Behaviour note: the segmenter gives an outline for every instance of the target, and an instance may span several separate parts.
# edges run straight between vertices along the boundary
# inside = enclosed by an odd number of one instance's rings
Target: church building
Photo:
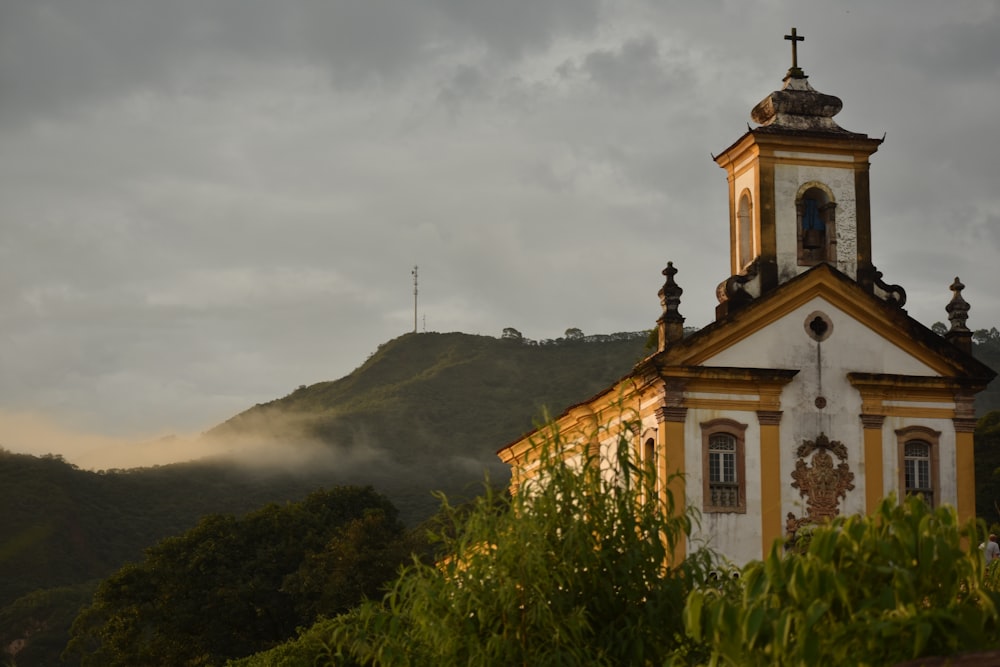
[[[568,444],[567,458],[586,447],[605,461],[617,440],[615,425],[627,426],[637,456],[656,476],[656,493],[672,492],[676,505],[697,508],[702,518],[691,540],[704,542],[737,564],[766,555],[775,540],[792,538],[802,526],[838,515],[871,512],[886,495],[922,494],[927,503],[953,505],[962,521],[976,515],[973,450],[974,398],[997,374],[973,357],[962,283],[956,277],[945,303],[951,328],[942,336],[907,315],[905,290],[885,282],[872,261],[869,162],[883,140],[843,129],[832,119],[843,107],[840,98],[815,91],[797,62],[797,42],[803,39],[792,28],[792,63],[779,90],[768,95],[750,111],[754,126],[713,158],[727,172],[731,274],[717,288],[716,321],[686,337],[680,312],[681,292],[672,262],[664,269],[657,349],[626,376],[600,394],[565,411],[555,422]],[[512,467],[512,486],[531,474],[534,433],[501,448],[498,456]]]

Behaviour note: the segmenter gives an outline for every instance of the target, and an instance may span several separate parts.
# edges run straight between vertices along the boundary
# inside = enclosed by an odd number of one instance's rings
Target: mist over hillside
[[[303,386],[283,398],[253,407],[208,431],[204,437],[213,443],[212,448],[231,451],[234,459],[245,464],[288,469],[303,465],[312,470],[325,469],[336,477],[375,485],[392,497],[436,489],[452,494],[477,493],[486,475],[495,484],[505,484],[510,471],[494,455],[501,446],[534,427],[548,412],[556,413],[595,394],[628,372],[645,354],[645,332],[595,337],[579,337],[538,344],[518,338],[497,338],[456,333],[411,333],[386,342],[356,371],[338,380]],[[416,516],[408,507],[400,507],[406,520]],[[429,495],[424,511],[435,504]]]

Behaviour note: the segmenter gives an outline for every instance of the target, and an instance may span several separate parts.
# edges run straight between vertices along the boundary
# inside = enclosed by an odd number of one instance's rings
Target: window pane
[[[733,436],[726,434],[715,434],[710,437],[709,444],[709,482],[736,483],[736,440]]]
[[[709,481],[709,504],[714,507],[739,507],[739,485],[737,477],[737,441],[734,436],[723,433],[717,433],[709,437],[708,467]]]
[[[924,441],[914,440],[904,443],[904,491],[907,495],[914,494],[922,494],[928,504],[933,505],[933,490],[931,474],[931,445]]]

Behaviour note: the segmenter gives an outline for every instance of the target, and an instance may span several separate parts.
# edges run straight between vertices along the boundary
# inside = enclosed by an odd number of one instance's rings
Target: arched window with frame
[[[911,495],[921,495],[929,506],[933,507],[940,503],[938,478],[939,440],[940,432],[926,427],[918,426],[911,426],[896,431],[898,445],[899,475],[899,494],[901,499]]]
[[[737,245],[738,251],[737,264],[740,271],[745,270],[753,261],[757,257],[754,248],[755,244],[754,239],[752,202],[749,190],[744,190],[739,199],[737,214]]]
[[[731,419],[716,419],[701,424],[703,444],[703,512],[720,512],[742,513],[746,512],[745,447],[745,431],[748,426]]]
[[[802,186],[796,199],[798,265],[810,266],[827,261],[836,261],[836,215],[836,203],[829,188],[820,182],[810,182]]]

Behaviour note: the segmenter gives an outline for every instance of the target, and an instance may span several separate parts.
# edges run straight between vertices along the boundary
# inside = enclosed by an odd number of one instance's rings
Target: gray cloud
[[[712,321],[715,286],[728,274],[726,176],[709,158],[745,132],[751,106],[780,84],[790,56],[782,35],[794,24],[805,37],[799,56],[815,88],[843,98],[842,126],[888,139],[871,161],[875,260],[890,281],[907,287],[910,313],[929,324],[941,318],[955,274],[965,280],[975,328],[1000,323],[1000,300],[993,289],[1000,201],[994,184],[999,141],[993,127],[1000,96],[990,39],[998,20],[995,2],[966,2],[961,13],[928,0],[881,3],[714,2],[680,6],[652,2],[431,0],[358,2],[202,0],[17,0],[0,5],[0,274],[0,404],[15,412],[38,414],[61,428],[139,439],[169,431],[196,432],[302,384],[337,378],[359,365],[380,343],[413,328],[411,266],[421,265],[420,329],[492,334],[512,325],[531,338],[557,337],[571,325],[591,334],[651,327],[659,313],[660,270],[672,259],[685,292],[680,310],[694,326]]]

